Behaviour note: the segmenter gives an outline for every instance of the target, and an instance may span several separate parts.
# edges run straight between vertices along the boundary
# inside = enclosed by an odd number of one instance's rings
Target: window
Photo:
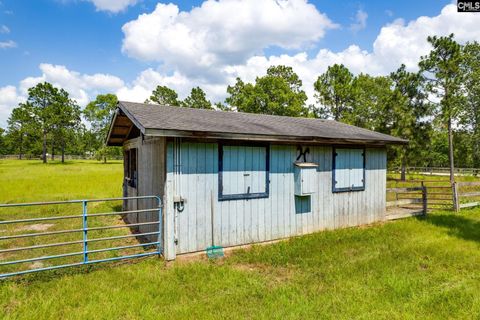
[[[269,147],[265,145],[225,145],[219,144],[219,200],[253,199],[256,198],[267,198],[269,194]]]
[[[135,188],[136,188],[137,184],[137,150],[135,147],[134,149],[130,149],[125,152],[125,162],[126,166],[125,175],[126,181],[128,186]]]
[[[360,191],[365,190],[365,148],[333,148],[333,192],[337,192]]]

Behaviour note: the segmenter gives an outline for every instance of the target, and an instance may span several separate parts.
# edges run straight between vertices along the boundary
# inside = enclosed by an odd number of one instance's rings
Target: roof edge
[[[405,145],[409,143],[409,140],[404,139],[364,128],[359,127],[332,120],[305,118],[304,119],[327,121],[332,121],[344,126],[352,127],[381,135],[389,139],[356,139],[334,138],[308,137],[297,137],[278,135],[250,134],[208,131],[181,130],[171,129],[145,128],[133,115],[128,109],[128,106],[123,104],[138,104],[142,105],[142,103],[123,101],[118,101],[117,110],[121,110],[145,136],[183,137],[190,138],[219,139],[230,139],[260,141],[296,142],[333,144],[337,143],[348,144],[394,145]],[[202,111],[215,112],[222,112],[227,113],[232,111],[211,110],[201,109]],[[108,135],[107,142],[110,136],[114,122],[111,122]],[[286,118],[282,116],[274,115],[257,114],[263,116]],[[155,104],[162,107],[181,108],[177,107]],[[254,115],[250,113],[238,112],[243,114]]]
[[[407,140],[398,138],[394,141],[390,140],[385,140],[355,139],[333,138],[305,137],[297,137],[277,135],[247,134],[216,132],[205,132],[178,130],[167,130],[146,128],[144,136],[161,137],[192,138],[193,139],[222,139],[231,140],[254,141],[283,142],[309,143],[324,144],[357,144],[380,145],[405,145],[410,142]]]

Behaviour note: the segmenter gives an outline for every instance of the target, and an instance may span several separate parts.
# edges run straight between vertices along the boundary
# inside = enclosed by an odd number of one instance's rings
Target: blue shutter
[[[223,161],[222,181],[223,187],[222,196],[237,195],[261,194],[266,193],[266,169],[267,151],[266,147],[242,146],[223,146]]]
[[[358,148],[346,149],[348,148],[336,148],[334,156],[333,191],[344,191],[363,190],[365,186],[364,175],[364,156],[365,150]]]
[[[353,188],[364,188],[364,149],[350,149],[350,186]]]
[[[335,184],[334,189],[345,189],[350,187],[350,149],[336,149],[335,164]]]

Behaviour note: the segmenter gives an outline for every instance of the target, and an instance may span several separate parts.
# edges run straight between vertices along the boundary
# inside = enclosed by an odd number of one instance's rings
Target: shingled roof
[[[222,139],[267,141],[289,142],[359,144],[374,144],[378,145],[407,143],[407,140],[330,120],[279,116],[197,109],[127,102],[121,101],[118,105],[118,110],[112,122],[107,142],[108,145],[121,145],[128,137],[133,125],[145,136],[187,137]]]

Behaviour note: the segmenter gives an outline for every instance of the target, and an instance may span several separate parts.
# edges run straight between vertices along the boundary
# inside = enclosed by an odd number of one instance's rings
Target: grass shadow
[[[155,239],[156,235],[141,235],[144,231],[142,232],[138,226],[129,226],[130,233],[133,235],[138,235],[134,237],[140,244],[144,244],[153,242],[158,241]],[[139,218],[137,213],[127,213],[120,214],[122,221],[127,225],[138,223]],[[113,211],[118,212],[124,212],[129,209],[123,207],[123,205],[113,205]],[[151,249],[151,246],[142,247],[144,251]],[[155,230],[155,232],[158,232],[158,225]],[[132,217],[133,214],[136,217]],[[148,221],[142,221],[145,222],[150,222]]]
[[[123,161],[121,160],[108,160],[106,163],[102,161],[88,160],[91,162],[89,162],[90,164],[101,165],[117,165],[123,163]]]
[[[26,162],[25,164],[29,166],[40,166],[45,165],[50,166],[71,165],[87,164],[92,165],[117,165],[122,163],[122,161],[120,160],[109,160],[106,164],[102,161],[92,160],[66,160],[63,164],[60,160],[56,160],[52,161],[50,160],[45,164],[41,161],[43,160],[37,160],[39,161],[31,162]]]
[[[26,163],[26,165],[31,166],[37,166],[46,165],[51,166],[68,165],[72,165],[76,164],[75,162],[71,161],[66,161],[62,163],[63,162],[55,160],[53,161],[49,161],[45,164],[40,160],[37,161],[39,162],[30,162]]]
[[[5,278],[0,280],[0,290],[2,285],[8,285],[8,283],[14,283],[20,285],[27,285],[40,282],[58,281],[61,277],[84,275],[99,271],[108,271],[120,266],[137,264],[149,259],[160,259],[156,254],[151,256],[134,258],[122,260],[102,262],[86,265],[81,265],[56,269],[37,272]],[[162,256],[160,261],[164,262],[165,261]]]
[[[450,214],[429,215],[426,217],[418,217],[417,219],[424,222],[431,224],[435,226],[447,229],[447,234],[462,239],[470,241],[474,241],[480,243],[480,221],[455,214],[450,213]]]

